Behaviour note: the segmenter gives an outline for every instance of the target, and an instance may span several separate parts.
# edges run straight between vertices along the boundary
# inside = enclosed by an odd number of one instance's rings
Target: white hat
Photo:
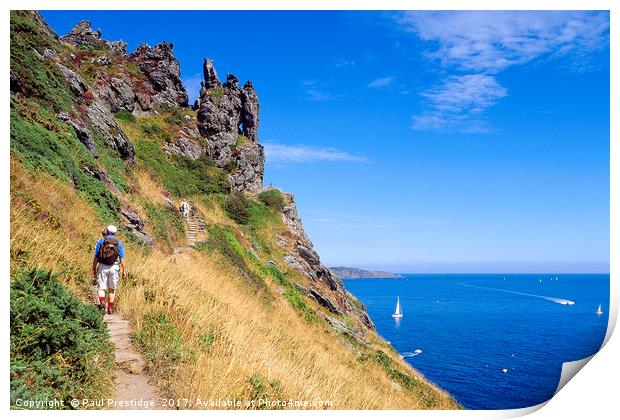
[[[117,231],[117,227],[113,225],[108,225],[106,229],[109,234],[115,234]]]

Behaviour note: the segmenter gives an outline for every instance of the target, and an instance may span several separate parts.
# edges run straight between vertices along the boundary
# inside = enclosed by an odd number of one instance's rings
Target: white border
[[[1,116],[5,134],[9,128],[9,82],[7,77],[9,65],[9,9],[73,9],[77,10],[154,9],[170,10],[177,9],[198,10],[202,9],[223,10],[245,9],[332,10],[347,9],[370,10],[435,10],[442,9],[465,10],[475,9],[516,10],[611,10],[611,102],[610,187],[611,240],[610,247],[610,284],[611,288],[610,319],[605,340],[605,348],[588,364],[578,381],[572,381],[555,397],[548,403],[548,407],[536,413],[535,418],[596,418],[608,418],[611,413],[617,412],[617,379],[620,374],[620,345],[617,339],[609,341],[617,320],[618,308],[618,216],[620,209],[618,202],[618,190],[620,178],[618,136],[619,97],[618,84],[618,37],[616,29],[620,22],[617,14],[620,8],[614,0],[471,0],[467,1],[451,0],[421,1],[385,0],[379,1],[363,0],[352,1],[330,0],[298,1],[294,3],[271,0],[257,2],[232,0],[215,2],[185,0],[182,4],[159,0],[129,2],[116,0],[86,4],[82,1],[62,0],[51,2],[25,0],[21,1],[9,0],[4,18],[0,23],[3,29],[5,48],[2,58],[6,74],[2,80],[1,93],[4,97],[5,112]],[[8,263],[10,239],[9,215],[9,142],[7,137],[0,151],[0,155],[7,168],[0,173],[2,195],[0,233],[0,249],[7,264],[2,266],[4,270],[3,317],[4,333],[2,340],[2,370],[5,380],[3,386],[7,411],[9,403],[9,335]],[[540,406],[517,410],[448,412],[408,411],[357,411],[353,414],[360,419],[388,416],[394,419],[417,417],[446,418],[458,417],[489,418],[503,418],[524,415],[537,410],[546,404]],[[11,416],[28,418],[43,415],[51,417],[73,415],[100,418],[112,415],[126,418],[145,415],[160,417],[164,412],[153,413],[139,412],[81,412],[75,413],[10,411]],[[290,412],[183,412],[183,416],[206,416],[218,418],[232,416],[272,417],[291,416]],[[295,417],[318,416],[328,418],[350,414],[342,411],[322,412],[294,412]]]

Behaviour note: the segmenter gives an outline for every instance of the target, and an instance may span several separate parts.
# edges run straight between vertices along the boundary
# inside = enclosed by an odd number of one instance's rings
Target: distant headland
[[[353,267],[340,267],[330,267],[330,270],[337,274],[341,278],[347,278],[351,279],[356,278],[402,278],[402,275],[392,273],[384,271],[374,271],[364,270],[359,268]]]

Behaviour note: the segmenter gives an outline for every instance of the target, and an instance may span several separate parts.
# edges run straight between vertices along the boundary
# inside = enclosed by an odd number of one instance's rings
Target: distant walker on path
[[[180,211],[183,218],[187,220],[189,217],[190,211],[190,207],[189,203],[185,200],[183,200],[180,206]]]
[[[126,277],[125,258],[124,247],[121,241],[115,237],[117,229],[114,225],[109,225],[105,231],[105,236],[99,239],[96,243],[92,268],[92,275],[96,279],[98,292],[99,308],[104,315],[106,311],[106,289],[108,292],[108,298],[107,311],[110,315],[114,313],[114,306],[115,291],[118,285],[119,279],[119,270],[122,278]]]

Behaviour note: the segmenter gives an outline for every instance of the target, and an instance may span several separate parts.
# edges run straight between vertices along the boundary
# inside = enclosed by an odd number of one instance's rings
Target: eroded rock
[[[78,23],[69,33],[61,37],[59,40],[77,47],[85,45],[100,45],[104,42],[101,40],[101,32],[99,29],[95,30],[92,27],[90,21],[84,20]]]
[[[201,135],[208,140],[207,154],[219,168],[234,168],[230,173],[231,188],[236,191],[258,191],[262,186],[264,171],[264,149],[258,142],[259,103],[255,90],[250,82],[246,83],[243,88],[239,88],[237,76],[228,73],[225,83],[221,83],[211,60],[206,58],[203,64],[204,81],[201,88],[200,97],[197,103],[197,125]]]
[[[147,77],[154,92],[152,96],[152,102],[156,106],[163,104],[177,105],[183,107],[188,107],[188,96],[180,77],[180,65],[173,53],[173,43],[163,42],[153,47],[143,44],[130,56],[137,64]]]
[[[121,213],[127,221],[124,226],[133,233],[135,237],[146,245],[150,246],[154,244],[154,240],[149,235],[144,232],[144,222],[138,214],[128,209],[122,209]]]

